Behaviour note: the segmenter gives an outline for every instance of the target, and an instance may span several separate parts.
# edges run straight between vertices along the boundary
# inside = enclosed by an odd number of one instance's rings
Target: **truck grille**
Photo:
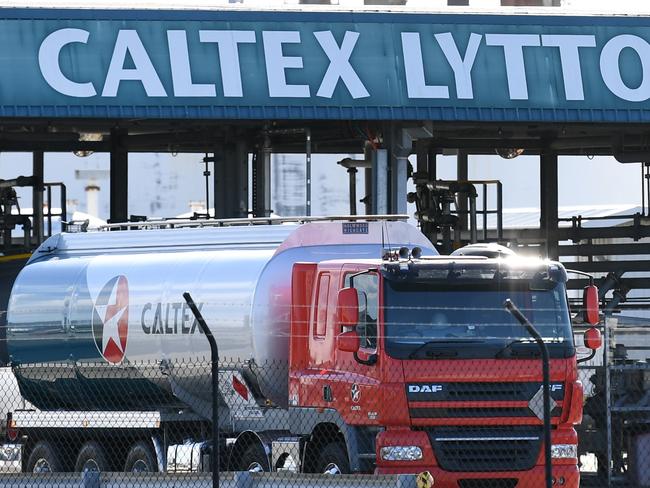
[[[415,419],[432,418],[475,418],[482,417],[486,418],[501,417],[535,417],[535,414],[527,407],[453,407],[451,408],[412,408],[409,410],[411,417]]]
[[[542,399],[541,384],[536,382],[486,383],[471,382],[427,383],[407,383],[407,398],[409,402],[409,412],[412,419],[428,419],[455,418],[459,419],[508,417],[525,418],[541,418]],[[551,387],[551,417],[560,417],[562,410],[558,403],[564,399],[564,384],[555,382]],[[446,404],[436,405],[438,401]]]
[[[541,387],[541,382],[450,382],[446,383],[418,382],[407,384],[407,398],[409,402],[436,401],[456,401],[460,402],[483,401],[529,401]],[[564,388],[562,383],[551,383],[551,397],[558,402],[564,399]]]
[[[440,467],[445,470],[455,472],[506,471],[520,471],[527,470],[533,467],[540,452],[542,432],[540,428],[533,428],[526,426],[512,426],[507,428],[477,427],[469,429],[445,428],[430,429],[428,432],[435,455]]]

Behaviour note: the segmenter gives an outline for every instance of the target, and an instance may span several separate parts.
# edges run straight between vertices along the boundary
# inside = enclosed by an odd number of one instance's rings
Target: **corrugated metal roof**
[[[563,206],[558,208],[558,215],[560,219],[569,219],[573,217],[582,216],[582,227],[608,227],[622,225],[632,219],[621,217],[632,215],[641,211],[641,207],[633,204],[622,204],[620,205],[595,205]],[[540,224],[540,209],[533,207],[513,208],[503,210],[503,228],[508,229],[538,228]],[[488,228],[496,228],[496,215],[490,214],[487,220]],[[573,224],[568,221],[559,221],[559,227],[569,227]],[[478,216],[478,226],[482,229],[482,217]],[[597,220],[588,220],[596,216]],[[611,219],[601,219],[604,217],[611,217]]]

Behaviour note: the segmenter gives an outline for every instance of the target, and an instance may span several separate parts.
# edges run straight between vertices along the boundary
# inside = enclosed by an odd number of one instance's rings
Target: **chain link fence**
[[[585,399],[583,420],[578,427],[580,464],[583,486],[650,487],[650,353],[649,319],[643,317],[648,312],[627,308],[624,314],[605,317],[603,330],[606,347],[599,350],[593,359],[580,366],[580,377],[585,386]]]
[[[525,332],[497,349],[474,338],[445,336],[445,347],[417,335],[418,347],[411,347],[405,358],[378,355],[385,345],[366,321],[357,326],[363,343],[351,354],[342,338],[308,336],[316,345],[308,355],[291,357],[289,361],[258,364],[249,360],[220,358],[217,396],[213,396],[213,364],[209,358],[181,359],[180,351],[168,351],[168,359],[151,361],[38,363],[17,365],[0,370],[0,394],[3,411],[0,486],[167,487],[290,487],[308,486],[426,488],[432,487],[546,487],[545,468],[542,354]],[[582,345],[580,330],[576,328],[577,348],[562,349],[549,340],[550,364],[551,484],[555,486],[650,486],[650,378],[644,321],[607,318],[604,330],[605,345],[590,360],[576,366],[574,352],[582,359],[589,353]],[[216,443],[212,433],[215,417],[219,434]],[[412,346],[417,341],[414,331],[408,338]]]
[[[541,367],[528,364],[518,372],[516,364],[502,364],[491,372],[504,380],[483,382],[480,369],[464,372],[472,381],[457,381],[453,361],[443,360],[445,372],[437,379],[431,379],[429,366],[420,361],[403,369],[378,364],[359,375],[359,363],[340,363],[336,369],[323,365],[288,374],[286,364],[257,365],[238,361],[222,361],[219,365],[218,445],[221,486],[388,486],[417,486],[430,486],[429,476],[440,486],[544,486],[543,428],[542,423],[543,406],[540,380],[507,381],[519,375],[530,377],[541,374]],[[114,365],[92,363],[30,364],[3,369],[0,387],[5,408],[10,412],[4,429],[0,481],[3,486],[212,486],[213,459],[211,363],[204,359],[193,361],[137,362]],[[551,383],[552,424],[557,425],[566,414],[566,394],[557,379]],[[570,452],[554,467],[554,475],[570,484],[577,476],[575,455]],[[564,434],[553,429],[553,444],[576,444],[571,428]],[[287,388],[289,393],[284,405],[271,401],[269,387]]]

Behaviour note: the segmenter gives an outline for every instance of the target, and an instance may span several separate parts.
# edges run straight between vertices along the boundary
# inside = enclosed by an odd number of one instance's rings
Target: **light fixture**
[[[495,151],[498,155],[505,159],[513,159],[520,155],[524,153],[524,148],[496,148]]]
[[[103,139],[103,134],[99,133],[85,133],[81,132],[78,139],[81,142],[101,142]],[[79,157],[87,157],[95,152],[91,150],[77,150],[72,153]]]

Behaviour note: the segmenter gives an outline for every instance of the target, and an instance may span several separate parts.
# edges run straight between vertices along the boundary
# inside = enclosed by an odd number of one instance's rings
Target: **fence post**
[[[546,488],[552,488],[552,472],[551,449],[551,432],[550,391],[550,385],[549,356],[547,347],[538,331],[527,319],[513,303],[510,299],[507,299],[504,305],[508,312],[514,316],[534,339],[540,349],[542,356],[543,384],[543,410],[545,461],[545,468]]]
[[[211,352],[212,399],[212,437],[213,441],[212,450],[212,482],[213,488],[219,488],[220,480],[220,473],[219,475],[220,462],[219,425],[218,426],[219,412],[218,406],[219,402],[218,382],[219,374],[219,357],[217,344],[199,309],[194,302],[189,292],[186,292],[182,295],[196,319],[199,327],[206,337],[209,343]]]

